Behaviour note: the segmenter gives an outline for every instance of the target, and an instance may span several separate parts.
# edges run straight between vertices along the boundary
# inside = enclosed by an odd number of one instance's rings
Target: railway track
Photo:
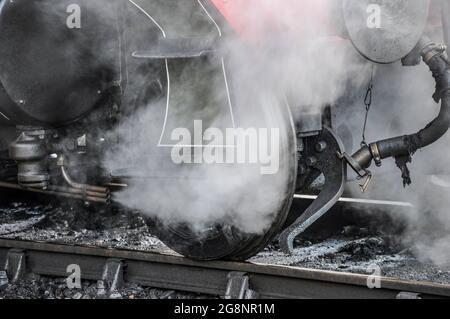
[[[103,281],[111,289],[117,288],[124,282],[134,283],[143,286],[213,295],[232,299],[257,298],[410,298],[450,298],[450,286],[425,282],[406,281],[379,277],[380,289],[369,289],[367,285],[369,277],[365,275],[259,264],[218,261],[208,262],[199,262],[173,255],[167,255],[138,251],[122,250],[48,243],[0,239],[0,270],[4,267],[11,281],[18,281],[28,272],[43,276],[68,277],[68,265],[79,265],[82,279]]]

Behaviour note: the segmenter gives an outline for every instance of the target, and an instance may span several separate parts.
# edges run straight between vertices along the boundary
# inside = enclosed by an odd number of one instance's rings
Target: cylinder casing
[[[119,36],[114,1],[66,0],[16,0],[0,2],[0,81],[4,89],[0,89],[0,101],[8,100],[8,103],[0,103],[0,112],[14,124],[27,125],[56,126],[74,121],[86,114],[96,106],[110,86],[115,83],[119,52]]]

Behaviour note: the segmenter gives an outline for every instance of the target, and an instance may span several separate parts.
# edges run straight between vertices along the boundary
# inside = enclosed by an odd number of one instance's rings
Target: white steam
[[[225,64],[228,83],[224,83],[220,58],[213,58],[208,62],[198,60],[193,67],[183,61],[168,63],[171,86],[171,100],[166,118],[166,95],[157,101],[144,102],[139,112],[124,122],[118,132],[123,145],[108,155],[107,162],[115,168],[134,167],[142,177],[152,177],[148,179],[134,179],[128,188],[118,195],[118,200],[125,205],[139,210],[168,224],[187,223],[192,229],[200,231],[217,222],[230,224],[246,233],[262,233],[271,226],[279,212],[286,209],[285,203],[290,200],[294,185],[290,182],[295,164],[292,154],[296,150],[288,144],[293,140],[291,123],[286,120],[288,113],[283,95],[289,95],[292,111],[317,111],[343,97],[348,87],[361,87],[368,75],[368,65],[356,52],[348,41],[336,38],[326,40],[322,37],[329,32],[327,19],[313,19],[307,12],[324,13],[327,18],[338,15],[339,11],[335,11],[335,1],[323,1],[311,2],[307,8],[293,1],[288,5],[281,5],[281,1],[261,1],[250,11],[242,12],[246,26],[251,26],[252,32],[246,28],[243,36],[221,38],[221,52],[225,52]],[[171,149],[157,146],[163,129],[163,144],[177,144],[169,139],[171,130],[180,127],[191,129],[195,120],[203,120],[205,130],[209,127],[230,128],[230,111],[225,91],[228,84],[232,97],[231,106],[236,127],[247,128],[276,128],[280,130],[280,171],[274,175],[260,175],[259,165],[227,164],[203,165],[174,165],[169,156]],[[170,30],[165,35],[169,38],[178,34],[202,36],[191,32],[189,25],[178,19],[176,24],[168,26],[167,17],[159,15],[147,5],[146,11],[164,29]],[[173,16],[186,16],[185,7],[175,5],[176,1],[164,1]],[[205,15],[210,30],[218,35],[216,25]],[[193,0],[191,4],[197,7],[198,14],[205,14],[197,1]],[[268,12],[272,18],[270,24],[264,18]],[[306,18],[300,21],[296,9]],[[143,15],[141,21],[153,23]],[[165,79],[163,85],[165,92],[167,84]]]
[[[400,223],[406,223],[406,229],[403,239],[404,244],[411,249],[418,258],[438,264],[448,264],[450,260],[450,252],[448,245],[450,238],[450,187],[448,175],[448,162],[450,158],[449,143],[449,133],[435,144],[415,153],[412,163],[408,165],[412,176],[412,185],[404,188],[402,183],[400,170],[397,168],[393,159],[384,160],[382,168],[371,168],[375,175],[367,195],[371,198],[409,201],[415,207],[407,210],[401,209],[390,211],[391,216]],[[435,82],[428,67],[423,62],[419,67],[402,67],[399,62],[393,65],[377,66],[374,82],[374,90],[373,103],[370,113],[366,136],[369,142],[400,135],[415,133],[429,123],[439,112],[440,105],[435,103],[432,97],[435,90]],[[364,111],[363,98],[364,92],[360,92],[355,102],[340,107],[348,110],[341,118],[341,124],[347,124],[355,134],[353,144],[355,150],[359,147]],[[428,33],[434,41],[442,41],[442,33],[431,30]],[[348,113],[354,114],[352,123],[348,123]],[[359,197],[363,195],[355,188],[354,196]]]

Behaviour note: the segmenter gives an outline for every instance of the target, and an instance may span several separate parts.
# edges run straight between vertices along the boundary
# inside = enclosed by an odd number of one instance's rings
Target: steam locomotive
[[[277,34],[277,10],[261,10],[259,1],[182,0],[18,0],[12,1],[0,0],[0,187],[80,200],[101,205],[120,204],[141,210],[161,240],[181,255],[200,260],[222,259],[245,260],[258,252],[277,235],[281,248],[288,253],[292,251],[294,239],[327,212],[342,195],[348,171],[352,172],[367,183],[373,174],[368,170],[372,162],[380,166],[383,159],[394,158],[400,169],[405,184],[410,183],[408,164],[416,151],[433,143],[444,135],[450,126],[450,65],[445,54],[446,46],[432,41],[425,35],[431,24],[443,30],[448,44],[450,40],[450,9],[446,1],[408,0],[334,0],[331,12],[326,1],[279,1],[279,6],[288,7],[298,21],[295,31],[299,37],[306,36],[305,21],[320,20],[327,39],[341,38],[368,62],[387,64],[402,61],[403,65],[417,65],[423,60],[429,67],[436,82],[435,101],[441,103],[440,113],[430,124],[417,133],[364,144],[353,155],[346,152],[327,108],[302,109],[297,100],[257,79],[257,73],[244,74],[242,61],[233,57],[233,43],[238,42],[247,50],[259,50],[260,40],[268,36],[267,25]],[[321,177],[323,181],[318,198],[292,222],[287,222],[294,193],[307,191]],[[247,143],[241,151],[248,161],[236,154],[236,132],[245,132],[242,141],[257,142],[264,150],[277,148],[276,169],[268,174],[260,174],[270,162],[258,163],[257,156],[267,155]],[[441,18],[430,21],[430,11],[434,8],[443,13]],[[217,138],[230,127],[231,140]]]

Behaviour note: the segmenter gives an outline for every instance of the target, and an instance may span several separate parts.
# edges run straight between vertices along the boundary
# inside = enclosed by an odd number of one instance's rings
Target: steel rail
[[[105,272],[105,264],[110,260],[120,261],[124,266],[123,281],[151,287],[222,296],[226,295],[230,282],[230,274],[241,274],[248,279],[250,289],[261,298],[309,298],[360,299],[372,298],[381,299],[397,298],[401,296],[419,296],[425,298],[435,298],[450,297],[450,285],[445,285],[426,282],[415,282],[382,277],[379,278],[381,288],[369,289],[367,283],[370,278],[366,275],[354,274],[271,265],[222,261],[200,262],[187,259],[180,256],[138,251],[67,245],[63,244],[35,242],[0,239],[0,268],[7,264],[8,257],[11,251],[24,253],[27,271],[39,275],[61,277],[68,277],[67,266],[75,264],[80,266],[82,279],[101,280]]]

